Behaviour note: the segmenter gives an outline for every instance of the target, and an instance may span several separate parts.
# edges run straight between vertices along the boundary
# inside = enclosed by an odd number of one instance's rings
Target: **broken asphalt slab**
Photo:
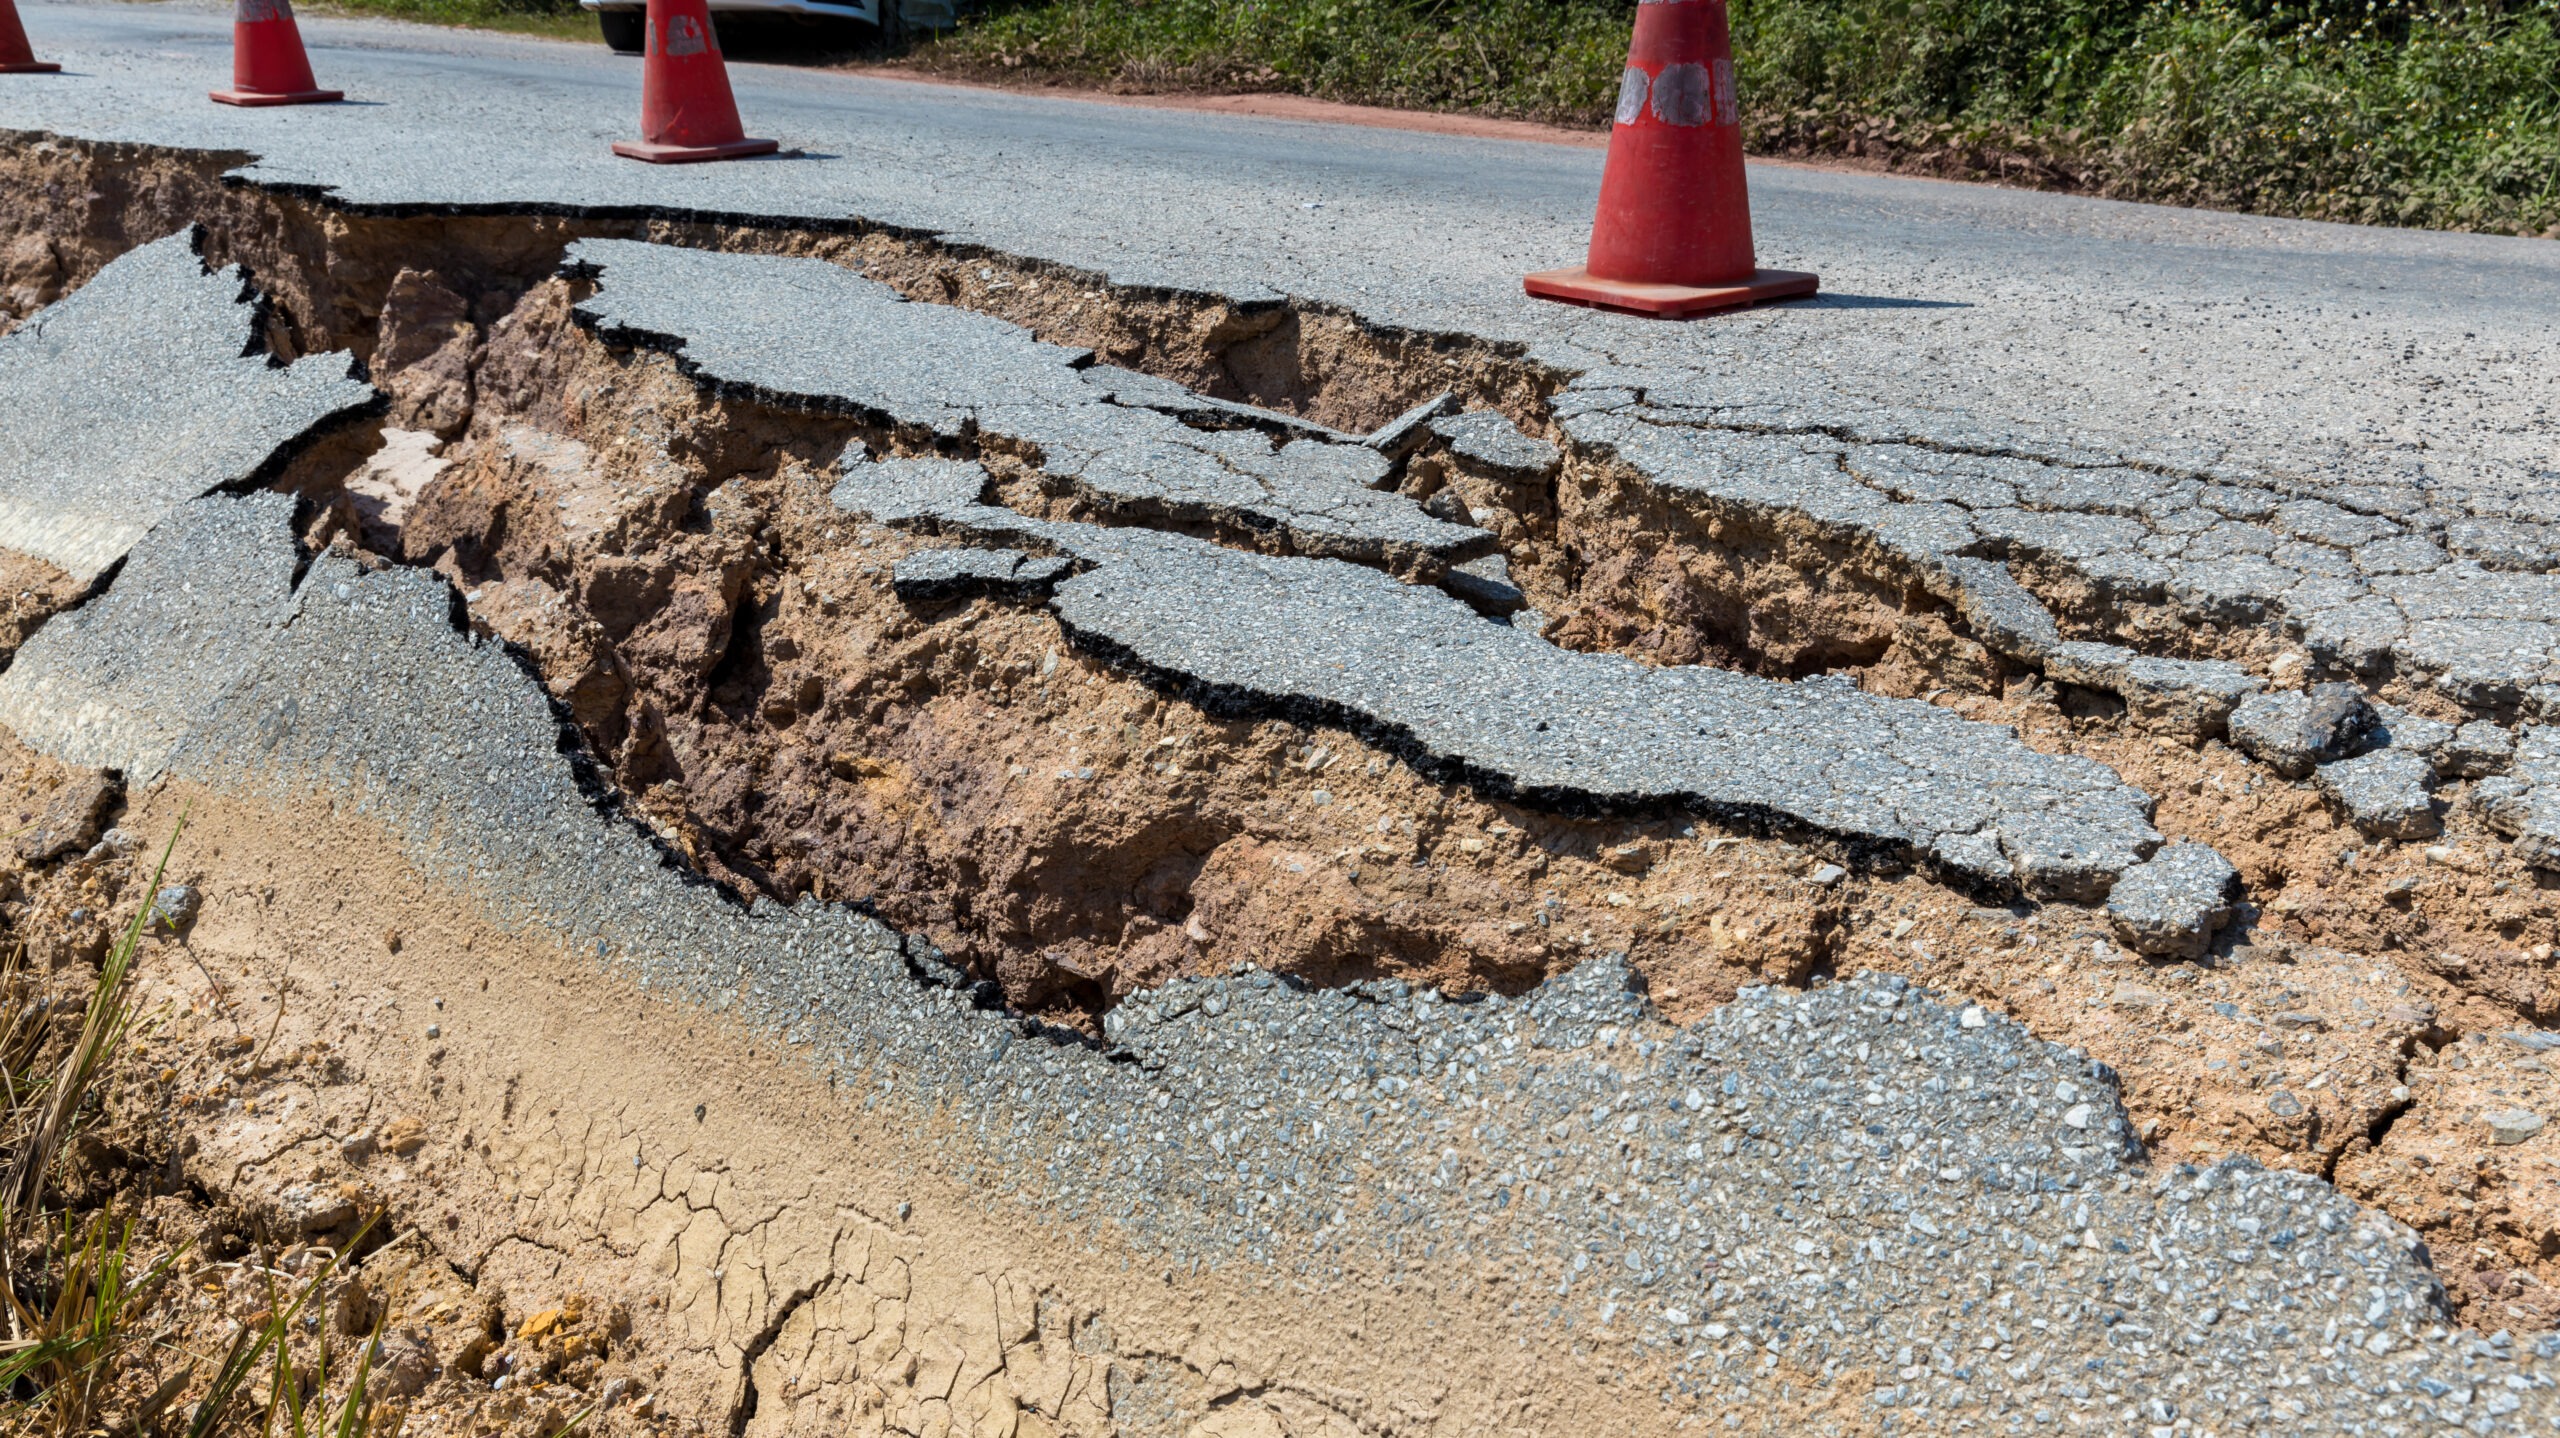
[[[1926,862],[1970,881],[2090,900],[2159,844],[2146,797],[2094,761],[2031,751],[2008,728],[1975,723],[1928,704],[1870,696],[1843,682],[1784,683],[1712,668],[1651,668],[1621,657],[1573,652],[1482,616],[1452,597],[1349,563],[1250,554],[1183,535],[1039,520],[982,501],[989,477],[973,464],[942,459],[849,465],[834,494],[839,507],[905,526],[1006,544],[1029,542],[1084,562],[1085,572],[1056,583],[1054,609],[1076,640],[1143,671],[1211,711],[1264,713],[1355,729],[1437,779],[1572,812],[1686,808],[1736,822],[1818,833],[1872,856]]]
[[[0,515],[0,545],[49,561],[81,580],[95,579],[165,515],[198,495],[267,475],[316,429],[375,403],[372,387],[350,377],[348,355],[319,355],[280,365],[265,355],[264,308],[237,266],[208,272],[185,234],[136,248],[107,265],[88,283],[0,340]]]
[[[1161,379],[1134,386],[1128,372],[1089,367],[1091,354],[1040,342],[1017,325],[948,305],[909,302],[888,287],[824,260],[744,256],[622,241],[584,240],[570,247],[568,269],[596,278],[598,291],[574,312],[606,342],[664,349],[700,384],[776,404],[876,417],[944,439],[1022,448],[1052,482],[1119,516],[1278,532],[1298,551],[1403,566],[1468,559],[1490,547],[1491,535],[1430,517],[1414,501],[1375,488],[1389,473],[1389,461],[1365,444],[1305,435],[1280,440],[1258,428],[1198,428],[1178,416],[1242,423],[1245,406],[1184,403],[1188,391]]]

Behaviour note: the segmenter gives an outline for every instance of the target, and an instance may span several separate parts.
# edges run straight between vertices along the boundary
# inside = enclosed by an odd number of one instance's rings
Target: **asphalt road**
[[[1679,368],[1719,402],[1784,402],[1816,422],[1890,416],[1926,433],[1935,416],[2192,467],[2240,466],[2342,481],[2397,479],[2535,517],[2560,469],[2560,243],[2274,221],[1941,183],[1759,165],[1752,176],[1762,263],[1819,270],[1822,299],[1677,327],[1579,312],[1521,298],[1518,275],[1579,258],[1602,160],[1590,149],[1086,103],[763,65],[732,66],[749,127],[805,152],[795,159],[664,169],[614,159],[605,147],[636,125],[638,64],[589,47],[365,21],[305,21],[322,82],[351,92],[348,106],[242,111],[203,98],[227,73],[227,9],[24,5],[36,48],[68,73],[0,82],[0,127],[249,152],[255,179],[323,187],[355,205],[669,210],[784,218],[864,217],[1102,270],[1122,281],[1332,301],[1372,319],[1518,341],[1561,367]]]

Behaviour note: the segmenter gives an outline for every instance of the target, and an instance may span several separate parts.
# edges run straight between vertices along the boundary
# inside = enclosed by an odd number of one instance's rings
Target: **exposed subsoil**
[[[2445,836],[2422,846],[2363,840],[2313,793],[2222,746],[2143,733],[2110,697],[2056,686],[1986,651],[1909,573],[1833,537],[1673,503],[1601,456],[1573,455],[1547,480],[1477,474],[1428,450],[1403,471],[1417,498],[1447,488],[1493,533],[1558,643],[1793,677],[1825,670],[2017,729],[2035,747],[2098,758],[2159,799],[2159,829],[2212,844],[2243,870],[2249,903],[2208,960],[2164,965],[2127,954],[2091,909],[1993,903],[1911,874],[1833,870],[1819,843],[1663,818],[1576,821],[1437,787],[1346,733],[1205,714],[1079,652],[1041,608],[988,601],[908,605],[889,590],[889,566],[919,541],[835,512],[825,496],[848,459],[930,449],[930,436],[707,394],[658,355],[614,352],[569,321],[577,281],[553,276],[566,242],[589,233],[820,257],[1212,393],[1363,430],[1444,389],[1547,434],[1542,402],[1560,380],[1475,341],[1372,330],[1343,314],[1109,289],[1094,278],[875,229],[841,233],[523,218],[373,217],[217,183],[230,161],[20,141],[0,161],[0,294],[19,319],[131,245],[200,221],[210,262],[242,262],[277,300],[278,351],[354,350],[393,406],[302,456],[281,483],[308,497],[306,541],[447,574],[478,627],[519,647],[613,782],[676,849],[735,890],[866,903],[990,979],[1021,1009],[1082,1026],[1130,990],[1247,961],[1324,984],[1390,974],[1455,990],[1521,990],[1589,955],[1625,951],[1673,1017],[1694,1017],[1751,982],[1805,983],[1873,967],[1978,996],[2119,1069],[2134,1120],[2156,1152],[2180,1158],[2234,1151],[2323,1173],[2429,1236],[2464,1313],[2483,1328],[2548,1328],[2560,1279],[2560,1195],[2539,1140],[2497,1148],[2478,1118],[2486,1102],[2548,1110],[2539,1061],[2494,1033],[2560,1018],[2551,879],[2517,862],[2448,784]],[[2278,636],[2101,611],[2026,574],[2075,634],[2271,667]],[[1075,513],[1022,476],[1020,456],[986,453],[1015,501]],[[11,584],[33,621],[76,598],[35,578]]]

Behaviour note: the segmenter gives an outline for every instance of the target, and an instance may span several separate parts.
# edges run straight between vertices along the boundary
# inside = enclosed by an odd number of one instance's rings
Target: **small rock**
[[[1654,860],[1653,850],[1650,844],[1642,840],[1636,840],[1604,850],[1600,860],[1609,868],[1618,872],[1639,876],[1649,870]]]
[[[325,1232],[352,1218],[355,1212],[353,1203],[335,1188],[314,1184],[296,1184],[283,1189],[277,1196],[277,1208],[284,1227],[298,1234],[309,1235]]]
[[[410,1398],[423,1391],[437,1375],[439,1367],[427,1342],[412,1329],[396,1328],[383,1334],[371,1371],[370,1388],[382,1397],[395,1400]]]
[[[2423,755],[2393,747],[2318,768],[2317,779],[2322,792],[2367,835],[2405,839],[2427,838],[2441,832],[2441,823],[2430,802],[2429,789],[2435,777],[2433,765]]]
[[[2511,1146],[2523,1143],[2540,1133],[2547,1124],[2544,1117],[2530,1110],[2514,1108],[2489,1112],[2481,1117],[2489,1130],[2492,1144],[2499,1146]]]
[[[408,1156],[423,1147],[426,1139],[425,1125],[418,1118],[405,1116],[393,1120],[384,1126],[378,1138],[381,1146],[397,1156]]]
[[[1828,887],[1836,885],[1846,877],[1846,871],[1841,865],[1825,863],[1818,868],[1809,877],[1809,882],[1819,887]]]
[[[2239,703],[2227,725],[2233,745],[2289,778],[2304,778],[2315,766],[2345,758],[2373,725],[2375,719],[2361,692],[2350,684],[2320,684],[2305,692],[2283,691],[2253,695]]]
[[[1421,507],[1426,514],[1450,524],[1471,527],[1475,525],[1475,517],[1455,489],[1444,488],[1423,501]]]
[[[2230,862],[2209,846],[2183,843],[2166,846],[2147,861],[2128,868],[2110,893],[2106,912],[2126,944],[2140,953],[2166,957],[2193,958],[2202,956],[2214,932],[2230,920],[2229,895],[2240,877]]]
[[[29,865],[47,864],[64,856],[89,849],[99,839],[105,813],[121,795],[122,783],[104,771],[76,771],[56,792],[28,829],[17,837],[17,853]]]
[[[201,894],[195,887],[187,885],[167,885],[156,891],[145,919],[145,929],[171,933],[181,932],[194,922],[201,908]]]
[[[2267,1105],[2269,1111],[2278,1117],[2287,1118],[2297,1116],[2303,1111],[2301,1103],[2294,1095],[2279,1089],[2268,1098]]]

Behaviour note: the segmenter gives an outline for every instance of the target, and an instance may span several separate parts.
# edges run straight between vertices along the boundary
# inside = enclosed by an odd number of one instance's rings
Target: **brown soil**
[[[1996,658],[1890,559],[1809,527],[1672,502],[1594,456],[1574,456],[1554,484],[1501,482],[1426,460],[1408,471],[1416,493],[1446,483],[1497,534],[1558,641],[1669,663],[1711,662],[1790,676],[1826,670],[2018,729],[2031,745],[2101,759],[2159,798],[2162,831],[2212,843],[2243,869],[2254,906],[2208,963],[2155,965],[2117,949],[2100,914],[2062,904],[2004,909],[1914,875],[1824,873],[1825,855],[1791,842],[1670,820],[1577,822],[1440,788],[1344,733],[1206,714],[1079,654],[1044,610],[987,602],[910,606],[889,592],[888,566],[917,542],[834,512],[825,496],[849,446],[913,453],[927,438],[707,396],[656,355],[615,353],[567,322],[572,283],[547,277],[573,234],[636,231],[553,220],[358,217],[213,183],[218,164],[23,144],[0,158],[15,197],[126,175],[123,205],[6,208],[6,233],[43,235],[55,294],[126,245],[202,217],[212,258],[242,260],[279,295],[281,346],[354,348],[393,398],[391,413],[308,453],[285,482],[313,500],[308,539],[448,574],[478,627],[516,644],[634,807],[704,871],[742,890],[866,902],[991,979],[1022,1009],[1082,1025],[1131,989],[1247,961],[1326,984],[1390,973],[1454,990],[1519,990],[1589,955],[1626,951],[1673,1017],[1694,1017],[1748,984],[1877,967],[1978,996],[2123,1072],[2135,1122],[2164,1157],[2237,1152],[2326,1174],[2469,1256],[2456,1294],[2499,1327],[2518,1294],[2560,1279],[2560,1186],[2502,1181],[2493,1219],[2399,1173],[2535,1162],[2548,1137],[2492,1154],[2485,1126],[2426,1082],[2451,1041],[2560,1017],[2551,880],[2514,862],[2449,787],[2446,837],[2421,847],[2362,841],[2316,798],[2221,747],[2143,733],[2104,697],[2057,688]],[[971,306],[1205,390],[1363,428],[1445,388],[1539,429],[1555,381],[1491,346],[1365,327],[1345,314],[1108,290],[1095,278],[889,235],[651,226],[645,238],[828,257],[923,298]],[[2031,574],[2081,635],[2156,640],[2159,615],[2105,613]],[[2267,635],[2196,627],[2174,651],[2270,660]]]
[[[89,587],[47,561],[0,548],[0,665],[5,665],[27,638],[51,616],[73,606],[87,595]]]

